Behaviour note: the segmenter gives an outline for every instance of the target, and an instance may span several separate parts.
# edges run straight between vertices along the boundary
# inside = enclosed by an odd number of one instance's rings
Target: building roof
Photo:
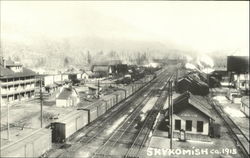
[[[4,68],[4,67],[0,65],[0,78],[7,78],[22,77],[31,76],[35,76],[38,74],[33,71],[24,67],[23,67],[21,72],[15,72],[8,68]]]
[[[11,60],[6,60],[5,63],[6,61],[6,66],[22,66],[22,64],[15,62]]]
[[[202,97],[193,95],[189,92],[188,91],[184,93],[180,95],[180,96],[175,99],[174,98],[173,104],[174,112],[176,108],[176,111],[181,110],[183,109],[182,105],[188,105],[186,104],[180,104],[184,102],[190,103],[188,104],[191,105],[198,110],[210,118],[214,120],[214,118],[211,112],[211,107],[206,100]],[[178,108],[179,107],[181,108]]]
[[[4,65],[4,61],[5,63],[5,65],[8,66],[21,66],[23,65],[19,63],[8,59],[6,61],[1,55],[0,58],[0,65]]]
[[[73,88],[67,88],[65,86],[57,98],[58,99],[68,99],[74,92],[77,93],[75,89]]]
[[[93,65],[93,72],[108,72],[109,70],[109,65]]]

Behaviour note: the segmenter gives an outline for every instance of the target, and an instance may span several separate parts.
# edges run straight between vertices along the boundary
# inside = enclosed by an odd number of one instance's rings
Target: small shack
[[[56,106],[59,107],[65,107],[76,106],[79,101],[79,97],[77,92],[74,88],[70,87],[64,87],[56,98]]]
[[[88,94],[91,95],[97,95],[98,93],[98,86],[92,85],[88,85]],[[101,89],[103,88],[99,87],[99,91],[103,90]]]

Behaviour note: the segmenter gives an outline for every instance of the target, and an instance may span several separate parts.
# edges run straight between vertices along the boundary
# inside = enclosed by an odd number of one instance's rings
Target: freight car
[[[101,99],[105,102],[106,102],[106,111],[107,111],[111,108],[116,104],[116,95],[112,94],[105,96]]]
[[[67,115],[61,119],[60,119],[55,122],[51,123],[52,135],[52,142],[65,142],[66,139],[74,133],[88,124],[92,122],[105,113],[111,108],[137,91],[153,79],[153,75],[149,75],[137,81],[132,84],[131,84],[123,89],[118,90],[111,94],[107,96],[105,96],[99,100],[84,108],[76,111],[71,112]]]
[[[114,94],[116,95],[116,100],[117,102],[115,103],[118,103],[125,99],[125,92],[121,90],[119,90],[113,93]]]
[[[63,142],[70,136],[78,130],[87,125],[88,121],[88,116],[87,112],[82,110],[77,110],[79,111],[73,111],[71,112],[61,119],[56,121],[56,122],[51,123],[52,135],[52,142]]]
[[[1,146],[1,153],[0,157],[21,157],[25,158],[38,157],[40,156],[50,149],[51,149],[52,145],[51,140],[51,130],[49,129],[41,129],[34,131],[28,136],[24,138],[23,139],[9,145],[3,146]]]

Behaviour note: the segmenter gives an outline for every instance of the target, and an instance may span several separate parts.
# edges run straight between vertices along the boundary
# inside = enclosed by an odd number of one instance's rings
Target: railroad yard
[[[249,91],[249,20],[247,2],[215,2],[209,3],[192,1],[188,2],[147,1],[143,2],[115,1],[75,1],[59,2],[39,1],[35,3],[27,1],[17,2],[1,1],[1,33],[0,70],[0,158],[20,157],[27,158],[35,157],[40,158],[181,158],[250,158]]]

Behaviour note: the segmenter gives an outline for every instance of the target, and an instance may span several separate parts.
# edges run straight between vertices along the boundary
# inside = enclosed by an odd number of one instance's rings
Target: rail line
[[[241,150],[243,154],[246,158],[250,156],[249,151],[249,139],[244,133],[234,122],[223,110],[218,104],[213,101],[212,100],[212,104],[217,113],[222,119],[224,122],[224,123],[230,132],[234,139],[238,147],[240,147]]]
[[[139,132],[137,134],[132,144],[129,148],[124,157],[139,157],[139,154],[141,150],[144,146],[150,133],[152,128],[153,128],[156,118],[160,111],[163,107],[164,102],[167,96],[162,96],[164,97],[163,99],[159,98],[156,103],[153,110],[150,111],[147,116],[145,120],[144,121],[143,125]],[[163,88],[167,87],[166,86],[165,84]],[[172,77],[172,76],[168,79],[170,80]]]
[[[134,124],[133,124],[136,119],[138,116],[141,109],[143,108],[150,98],[152,96],[157,93],[155,92],[157,91],[151,91],[151,94],[144,103],[139,106],[138,107],[135,111],[134,109],[133,115],[130,115],[130,117],[128,117],[106,141],[101,147],[96,150],[92,157],[101,156],[107,156],[110,151],[117,143],[125,134]],[[146,117],[144,121],[143,126],[139,132],[136,136],[137,141],[138,140],[141,133],[146,129],[147,129],[147,133],[145,137],[143,139],[143,145],[146,140],[151,128],[145,128],[149,120],[151,121],[152,127],[154,122],[154,118],[157,116],[153,117],[151,116],[153,112],[153,110],[151,110],[149,114]],[[156,115],[158,114],[155,111]],[[160,81],[162,82],[164,79]],[[157,85],[160,86],[160,85],[161,84]],[[134,143],[135,142],[131,143],[134,144]]]

